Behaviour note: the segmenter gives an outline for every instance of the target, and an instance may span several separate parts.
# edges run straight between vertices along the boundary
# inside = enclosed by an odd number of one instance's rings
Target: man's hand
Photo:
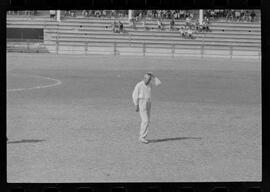
[[[139,110],[139,105],[136,105],[136,107],[135,111],[138,112]]]

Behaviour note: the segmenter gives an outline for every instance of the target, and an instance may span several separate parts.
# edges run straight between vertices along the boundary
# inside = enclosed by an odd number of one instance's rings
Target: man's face
[[[144,79],[145,84],[148,85],[151,79],[151,75],[147,74],[145,74]]]

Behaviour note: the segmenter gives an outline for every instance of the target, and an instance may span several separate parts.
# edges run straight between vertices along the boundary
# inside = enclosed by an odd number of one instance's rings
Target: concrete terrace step
[[[111,25],[113,21],[114,20],[108,20],[110,21],[104,20],[84,20],[80,19],[70,20],[63,20],[62,22],[58,23],[57,21],[50,19],[29,19],[21,18],[19,19],[7,19],[7,24],[16,23],[22,23],[26,24],[30,22],[31,23],[35,23],[43,25],[43,24],[54,23],[61,25],[66,24],[75,25],[79,26],[80,25],[100,25],[102,26],[107,25]],[[241,28],[246,28],[251,29],[256,28],[260,28],[260,24],[248,23],[228,23],[215,22],[211,23],[212,28],[213,27],[228,28],[236,27]],[[146,26],[157,26],[157,22],[155,21],[148,21]],[[184,25],[185,21],[175,21],[175,25],[177,26]],[[129,22],[126,20],[122,21],[125,26],[129,25]],[[138,26],[142,26],[142,22],[137,22],[136,25]],[[162,22],[167,26],[169,26],[169,22]]]
[[[50,27],[54,26],[59,28],[66,27],[70,27],[74,28],[75,27],[80,28],[78,27],[85,28],[111,28],[110,26],[112,25],[108,24],[106,25],[99,23],[95,24],[95,23],[88,24],[88,25],[76,23],[61,23],[59,24],[55,22],[40,23],[24,22],[19,22],[13,23],[7,22],[7,27],[15,27],[13,26],[22,27],[35,27],[33,28],[42,27]],[[219,26],[211,25],[210,28],[213,31],[223,31],[221,30],[228,31],[245,31],[260,32],[262,28],[258,27],[245,27],[245,28],[237,26],[228,27],[224,26]],[[146,27],[148,27],[150,29],[156,29],[157,31],[157,26],[156,24],[150,25],[152,24],[147,24]],[[128,25],[130,24],[124,24],[124,28],[126,29],[130,29],[132,28]],[[136,29],[143,29],[143,26],[141,25],[136,25]],[[184,25],[175,25],[176,28],[179,28]],[[169,29],[169,25],[165,25],[165,28]]]
[[[179,32],[158,33],[142,33],[134,32],[124,33],[118,34],[120,33],[114,33],[110,31],[103,31],[97,32],[89,31],[85,32],[80,30],[66,31],[56,31],[58,30],[52,31],[49,30],[45,32],[48,34],[58,34],[58,36],[70,35],[71,36],[87,36],[89,37],[98,35],[101,36],[111,36],[116,37],[123,36],[127,36],[131,38],[136,37],[155,38],[171,38],[175,37],[179,38],[180,35]],[[236,35],[229,35],[225,33],[223,34],[217,33],[219,34],[214,33],[210,32],[212,33],[196,33],[193,35],[197,38],[212,38],[235,39],[257,40],[259,41],[261,40],[261,36],[257,35],[249,36],[251,35],[241,35],[241,36],[234,34]]]
[[[69,17],[71,18],[66,17],[62,17],[61,22],[66,22],[85,23],[112,23],[114,20],[124,22],[128,22],[128,18],[101,18],[85,17],[75,18]],[[52,19],[48,17],[30,16],[28,16],[24,17],[23,15],[19,16],[9,16],[8,14],[7,19],[7,21],[46,21],[44,22],[53,21],[57,21],[54,19]],[[235,22],[217,21],[211,21],[211,23],[219,25],[228,25],[235,26],[235,25],[244,27],[249,26],[260,27],[261,24],[256,22]],[[148,23],[157,23],[157,19],[151,19],[147,18],[146,21]],[[185,21],[186,20],[181,20],[175,19],[175,23],[184,23]],[[168,23],[171,21],[168,19],[163,19],[162,22],[164,23]],[[139,21],[138,23],[142,22],[143,21]],[[195,22],[195,20],[192,21]]]
[[[102,18],[103,19],[89,18],[65,18],[67,19],[63,19],[62,22],[72,22],[91,23],[112,23],[114,20],[128,23],[127,18],[108,19]],[[220,21],[216,22],[210,22],[214,25],[225,26],[235,26],[235,25],[244,27],[248,27],[252,26],[256,27],[260,27],[260,23],[248,22],[225,22]],[[147,24],[148,23],[152,23],[156,24],[157,23],[157,19],[146,19]],[[181,23],[179,24],[184,24],[185,22],[185,20],[177,20],[176,18],[175,22],[176,24]],[[168,19],[163,19],[162,22],[168,24],[169,24],[170,20]],[[143,21],[140,21],[136,23],[140,23]],[[195,20],[192,21],[195,22]]]
[[[80,28],[79,26],[67,25],[69,26],[58,26],[53,24],[43,25],[38,25],[32,24],[28,25],[22,24],[17,24],[15,25],[7,25],[8,28],[40,28],[56,30],[56,29],[61,30],[73,30],[78,29],[86,31],[98,31],[111,30],[111,28],[106,28],[103,26],[84,26]],[[243,30],[235,28],[231,29],[217,28],[211,28],[213,34],[213,32],[215,32],[237,34],[241,35],[242,34],[260,35],[261,34],[261,30],[259,29],[247,30]],[[141,27],[139,27],[135,30],[130,29],[132,28],[123,28],[128,32],[136,31],[138,32],[142,31],[143,32],[150,32],[165,33],[169,32],[172,33],[170,31],[166,30],[161,31],[156,28],[149,30],[145,30]]]
[[[84,26],[80,25],[76,26],[72,25],[65,25],[57,26],[49,25],[44,29],[55,29],[62,30],[60,29],[67,30],[74,29],[78,29],[86,31],[99,30],[103,31],[106,30],[112,30],[112,28],[111,27],[101,26],[92,26],[94,25],[88,26]],[[236,34],[242,33],[251,34],[260,34],[262,30],[258,29],[253,29],[245,30],[234,28],[230,28],[226,29],[222,28],[211,28],[212,31],[211,32],[235,33]],[[170,32],[167,27],[166,30],[161,30],[163,31],[158,30],[155,26],[154,28],[148,27],[150,29],[146,30],[142,27],[137,27],[135,30],[130,28],[131,27],[124,27],[124,30],[129,31],[133,31],[156,32],[162,33],[166,32]]]
[[[46,31],[46,33],[60,32],[61,33],[65,31],[79,31],[85,33],[103,33],[105,32],[112,33],[111,29],[97,28],[88,27],[80,28],[72,27],[74,28],[66,27],[57,28],[57,26],[53,26],[47,27],[34,25],[30,26],[22,25],[13,25],[13,26],[9,28],[44,28]],[[212,36],[218,35],[231,36],[235,35],[236,36],[248,36],[261,37],[261,35],[260,31],[254,32],[256,31],[234,31],[236,30],[231,31],[225,30],[227,31],[216,31],[214,30],[210,32],[206,32],[205,34],[209,34]],[[139,34],[140,33],[143,35],[162,34],[166,36],[166,35],[179,34],[179,32],[177,31],[160,31],[156,29],[157,30],[143,30],[145,29],[137,30],[128,30],[124,29],[129,33],[135,33]]]
[[[108,33],[106,34],[112,33],[112,30],[108,28],[107,29],[93,28],[88,27],[78,28],[63,27],[59,28],[51,26],[46,28],[45,29],[47,33],[62,33],[75,31],[78,33],[84,33],[88,34],[94,33],[103,34]],[[125,30],[128,34],[141,35],[151,35],[156,34],[164,36],[169,35],[179,34],[179,31],[169,31],[149,30],[143,30],[145,29],[139,30],[126,30],[125,28]],[[222,35],[226,36],[235,35],[240,36],[238,35],[256,36],[260,37],[262,33],[258,32],[253,32],[243,31],[245,32],[235,31],[230,32],[228,31],[212,31],[210,32],[203,32],[199,34],[208,34],[212,36],[217,35]]]
[[[221,25],[217,23],[214,23],[210,24],[210,27],[215,28],[229,28],[246,29],[260,29],[260,24],[259,26],[247,25],[239,25],[235,24]],[[60,21],[59,26],[64,25],[81,26],[79,25],[85,26],[83,25],[92,26],[108,26],[112,24],[113,23],[107,22],[109,23],[101,22],[90,22],[86,23],[70,22],[61,22]],[[157,23],[153,22],[145,24],[147,25],[145,26],[153,27],[157,28]],[[176,21],[175,26],[182,26],[186,23],[182,22],[177,22]],[[138,23],[136,23],[136,26],[139,27],[143,27],[142,22]],[[124,26],[128,26],[131,25],[127,22],[123,22]],[[169,23],[163,23],[164,25],[168,27],[169,25]]]

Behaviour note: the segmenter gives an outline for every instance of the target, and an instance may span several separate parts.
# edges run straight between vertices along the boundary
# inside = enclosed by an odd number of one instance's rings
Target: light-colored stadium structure
[[[260,58],[261,50],[261,33],[260,22],[236,22],[212,21],[210,26],[211,32],[194,33],[195,39],[185,39],[181,38],[179,32],[166,30],[161,31],[157,29],[156,19],[147,19],[147,26],[150,29],[145,31],[142,20],[136,23],[136,30],[130,28],[128,18],[119,18],[115,19],[107,18],[75,17],[65,17],[59,22],[45,14],[37,16],[19,16],[9,15],[7,18],[7,29],[22,28],[26,28],[41,29],[43,34],[42,40],[38,42],[29,40],[17,41],[13,39],[7,39],[7,47],[8,51],[31,52],[47,52],[61,54],[109,54],[120,55],[167,56],[175,56],[188,55],[204,57],[204,56],[241,57],[251,57]],[[113,33],[110,26],[114,20],[121,21],[124,25],[125,33]],[[175,20],[175,27],[183,26],[185,22],[184,20]],[[166,29],[169,27],[170,20],[164,18],[163,23]]]

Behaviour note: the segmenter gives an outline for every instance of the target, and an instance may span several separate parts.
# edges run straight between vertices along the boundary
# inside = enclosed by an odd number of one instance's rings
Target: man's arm
[[[137,84],[134,89],[132,95],[133,102],[136,107],[136,111],[139,111],[139,89],[138,84]]]
[[[161,83],[161,82],[156,76],[152,75],[153,83],[155,86],[159,86]]]

